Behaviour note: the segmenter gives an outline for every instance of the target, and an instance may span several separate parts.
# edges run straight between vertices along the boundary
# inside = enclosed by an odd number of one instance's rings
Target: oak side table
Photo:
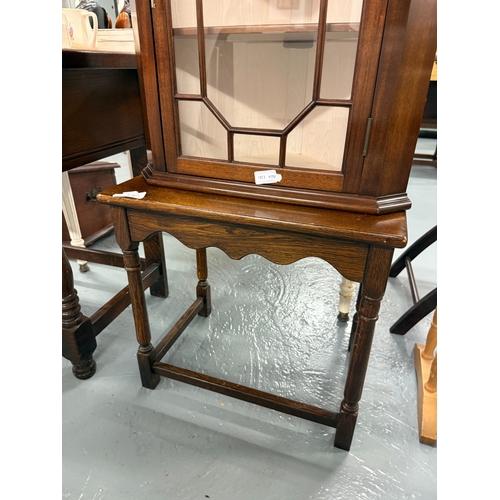
[[[404,211],[383,215],[368,215],[257,200],[251,200],[149,185],[141,176],[104,191],[97,195],[98,201],[110,205],[117,242],[123,252],[138,343],[138,360],[142,386],[153,390],[164,376],[336,428],[334,446],[346,450],[350,449],[357,418],[378,312],[385,291],[394,249],[404,247],[407,242],[406,215]],[[210,289],[205,248],[218,247],[231,258],[239,259],[248,254],[258,254],[277,264],[286,265],[305,257],[315,256],[324,260],[336,268],[344,278],[361,284],[357,302],[355,320],[350,345],[350,358],[343,399],[339,404],[339,411],[309,405],[162,362],[163,357],[196,315],[208,316],[211,310]],[[138,251],[139,244],[160,232],[167,232],[196,252],[198,280],[195,301],[169,332],[154,346],[152,342]],[[112,196],[127,191],[147,192],[143,200]]]

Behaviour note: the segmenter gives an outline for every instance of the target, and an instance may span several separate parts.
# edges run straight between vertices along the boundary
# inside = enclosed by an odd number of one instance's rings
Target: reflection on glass
[[[235,134],[234,141],[234,160],[236,161],[252,163],[262,163],[268,165],[278,166],[279,155],[280,139],[275,137]]]
[[[336,171],[341,171],[343,158],[349,112],[348,108],[336,107],[318,106],[289,134],[287,145],[286,166],[318,169]]]
[[[206,106],[202,102],[196,101],[179,101],[179,113],[181,128],[181,147],[183,155],[209,158],[227,160],[227,132]]]

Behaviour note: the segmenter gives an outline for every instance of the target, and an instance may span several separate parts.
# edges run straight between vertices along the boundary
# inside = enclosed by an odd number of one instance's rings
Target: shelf
[[[279,33],[317,33],[318,24],[306,23],[308,24],[291,24],[287,25],[283,24],[255,25],[243,25],[225,26],[205,27],[204,30],[205,35],[213,35],[256,34]],[[327,26],[327,32],[345,32],[354,33],[359,31],[359,23],[329,23]],[[197,35],[197,27],[187,27],[185,28],[173,28],[173,36]]]
[[[285,165],[284,169],[292,168],[311,169],[334,172],[341,172],[341,166],[337,167],[320,161],[302,154],[287,153]],[[246,163],[252,165],[268,165],[274,168],[278,168],[278,163],[275,154],[261,154],[263,155],[239,156],[235,157],[235,163]]]

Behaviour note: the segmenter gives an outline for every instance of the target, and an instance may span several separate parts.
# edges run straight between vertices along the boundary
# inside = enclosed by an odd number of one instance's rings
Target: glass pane
[[[327,15],[327,23],[358,23],[360,22],[363,0],[329,0]]]
[[[314,66],[315,34],[297,37],[289,43],[284,34],[236,35],[217,36],[211,35],[206,37],[207,83],[207,96],[233,127],[262,128],[282,130],[310,101]]]
[[[350,99],[354,72],[354,68],[357,49],[359,28],[363,4],[363,0],[329,0],[327,14],[327,26],[322,73],[320,97],[330,99]]]
[[[279,158],[280,139],[275,137],[248,135],[235,134],[234,141],[234,159],[237,161],[252,163],[262,163],[268,165],[278,166]]]
[[[177,93],[200,95],[200,83],[198,49],[198,40],[196,32],[196,0],[171,0],[172,22],[174,30],[174,39],[176,70],[176,77]]]
[[[196,0],[171,0],[170,3],[171,4],[172,20],[174,30],[177,28],[191,28],[196,27]]]
[[[254,25],[270,25],[277,24],[284,25],[310,23],[317,23],[319,10],[319,0],[238,0],[204,0],[204,26],[231,26]]]
[[[244,0],[235,2],[231,0],[204,0],[204,20],[206,31],[207,95],[233,127],[261,128],[282,130],[311,100],[315,57],[318,14],[318,2],[294,1]]]
[[[358,36],[358,32],[329,32],[326,37],[324,53],[323,65],[320,96],[323,98],[338,99],[350,99],[351,93],[357,48]]]
[[[199,74],[196,8],[196,0],[172,0],[172,11],[176,57],[177,91],[182,94],[204,95],[206,78],[206,95],[231,128],[283,130],[313,100],[320,0],[203,0],[204,38],[205,51],[204,60],[206,75]],[[320,97],[324,99],[350,99],[363,0],[328,0],[326,34],[320,90]],[[341,171],[349,112],[348,108],[321,106],[314,109],[288,136],[286,165]],[[200,101],[183,101],[179,103],[183,155],[227,159],[227,140],[225,128]],[[234,143],[234,157],[236,161],[252,161],[274,165],[278,165],[279,139],[255,134],[245,136],[242,130],[237,132]]]
[[[179,112],[181,128],[181,146],[183,155],[208,158],[227,160],[227,132],[206,106],[202,102],[196,101],[179,101]]]
[[[289,134],[287,145],[286,166],[318,169],[334,171],[341,171],[342,167],[349,112],[349,108],[318,106]]]
[[[193,94],[200,95],[199,61],[198,56],[198,40],[196,35],[187,35],[185,36],[174,36],[175,55],[176,65],[176,76],[177,92],[181,94]]]

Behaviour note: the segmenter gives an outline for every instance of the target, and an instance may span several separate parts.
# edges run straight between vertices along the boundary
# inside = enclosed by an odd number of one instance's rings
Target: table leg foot
[[[342,277],[339,294],[339,306],[338,308],[339,312],[337,318],[340,322],[347,322],[349,318],[349,314],[350,306],[354,292],[355,287],[352,281],[346,279]]]
[[[349,314],[348,313],[344,313],[340,312],[339,313],[337,317],[338,321],[343,322],[348,322],[349,318]]]
[[[63,248],[62,253],[62,355],[72,363],[73,367],[73,374],[80,379],[84,379],[92,377],[96,371],[96,365],[92,356],[97,346],[92,321],[82,314],[79,302],[78,294],[74,287],[73,274],[68,260]]]
[[[334,441],[334,447],[349,451],[350,449],[356,425],[357,417],[358,413],[357,410],[353,412],[347,412],[343,409],[344,403],[342,403],[341,411],[339,415]]]
[[[79,264],[79,271],[83,273],[89,271],[89,267],[87,262],[83,263],[85,264]]]
[[[91,357],[79,363],[73,364],[72,371],[75,377],[79,379],[84,380],[92,377],[96,372],[96,365],[95,361],[92,356]]]
[[[141,345],[138,351],[137,356],[142,386],[149,389],[155,389],[158,384],[160,380],[160,375],[154,373],[152,368],[153,364],[156,360],[156,352],[153,346],[150,344],[146,346]]]

